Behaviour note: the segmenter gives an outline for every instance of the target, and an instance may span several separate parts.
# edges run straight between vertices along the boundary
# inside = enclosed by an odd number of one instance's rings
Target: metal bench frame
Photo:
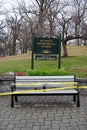
[[[75,82],[76,80],[75,76],[71,75],[72,76],[15,76],[14,79],[14,84],[11,85],[12,92],[18,91],[18,88],[17,83],[21,83],[22,85],[22,83],[27,84],[25,83],[31,84],[29,83],[34,83],[45,82],[43,83],[47,82],[51,83],[52,81],[52,83],[59,82]],[[14,105],[14,101],[18,102],[18,96],[41,96],[39,95],[44,96],[48,96],[63,95],[72,95],[73,97],[73,101],[76,102],[78,108],[79,106],[80,108],[80,101],[79,94],[79,90],[75,88],[72,88],[70,92],[67,90],[63,91],[63,90],[61,91],[59,90],[55,92],[54,91],[52,92],[44,92],[30,93],[24,94],[26,93],[18,94],[12,94],[11,97],[11,106],[13,109]],[[19,92],[23,91],[23,88],[25,91],[25,86],[23,85],[22,89],[20,86],[19,90],[20,90]],[[39,86],[41,87],[39,88],[46,89],[46,86],[44,85],[43,86]],[[37,86],[35,86],[34,88],[36,91],[37,87]],[[75,92],[72,92],[72,90],[75,90]],[[31,88],[30,89],[31,91]]]

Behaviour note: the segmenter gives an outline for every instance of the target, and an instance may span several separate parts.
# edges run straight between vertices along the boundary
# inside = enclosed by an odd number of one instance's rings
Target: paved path
[[[75,103],[73,103],[72,98],[71,96],[70,98],[67,96],[55,96],[53,97],[35,96],[29,97],[31,96],[25,97],[19,97],[19,104],[18,102],[15,106],[15,108],[11,108],[10,105],[10,97],[0,97],[0,130],[87,130],[87,96],[83,95],[80,96],[81,104],[80,108],[77,108]]]

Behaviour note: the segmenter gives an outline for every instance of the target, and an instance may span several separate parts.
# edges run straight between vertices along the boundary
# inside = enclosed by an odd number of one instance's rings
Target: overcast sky
[[[3,7],[9,10],[10,8],[11,10],[12,5],[15,6],[17,5],[16,2],[17,4],[16,0],[3,0]]]
[[[12,7],[12,6],[16,7],[17,5],[17,0],[4,0],[3,1],[4,7],[8,9]],[[23,0],[26,2],[30,3],[32,0]],[[20,2],[22,0],[18,0]],[[0,0],[1,2],[2,0]]]
[[[5,13],[10,12],[12,11],[12,7],[15,7],[16,9],[17,5],[17,0],[4,0],[0,0],[0,19],[3,19],[4,18],[3,13],[3,12],[7,12]],[[29,3],[33,0],[24,0]],[[20,2],[22,0],[18,0]],[[2,11],[2,15],[1,13]]]

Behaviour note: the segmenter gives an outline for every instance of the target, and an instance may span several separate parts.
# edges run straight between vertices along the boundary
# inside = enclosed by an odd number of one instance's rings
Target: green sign
[[[33,43],[34,49],[34,53],[37,54],[59,54],[59,52],[60,46],[57,38],[34,38],[34,45]]]
[[[40,37],[42,38],[38,37],[35,37],[33,34],[32,36],[32,56],[31,69],[33,69],[34,63],[34,54],[44,54],[45,56],[51,54],[49,55],[53,54],[58,55],[58,68],[60,68],[61,64],[60,60],[61,58],[61,36],[60,34],[58,38],[47,38],[49,37],[44,38]]]

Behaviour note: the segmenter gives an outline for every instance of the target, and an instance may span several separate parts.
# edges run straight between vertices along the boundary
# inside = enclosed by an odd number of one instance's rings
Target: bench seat
[[[30,93],[32,92],[29,93],[29,91],[20,90],[22,91],[18,90],[14,91],[15,92],[24,92],[21,94],[30,94],[28,95],[36,94],[34,95],[41,94],[45,94],[43,95],[48,94],[60,94],[61,95],[65,93],[66,94],[71,94],[69,95],[73,94],[77,94],[79,92],[77,90],[73,89],[69,90],[56,90],[43,92],[34,92]],[[19,95],[21,95],[20,93]],[[44,91],[45,91],[45,90],[44,89]]]

